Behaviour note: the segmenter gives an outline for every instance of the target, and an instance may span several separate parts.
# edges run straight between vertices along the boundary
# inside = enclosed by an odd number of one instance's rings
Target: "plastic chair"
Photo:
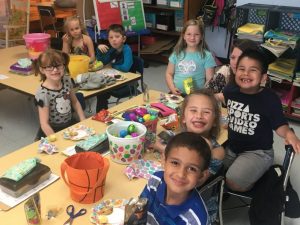
[[[58,21],[55,15],[55,12],[53,7],[51,6],[44,6],[38,5],[38,10],[40,17],[40,23],[42,32],[46,32],[51,34],[55,33],[55,37],[59,37],[61,35],[59,34],[63,32],[63,21]]]
[[[137,81],[136,81],[132,84],[130,84],[117,89],[118,90],[113,90],[111,93],[111,95],[117,99],[115,103],[118,104],[121,99],[124,98],[130,98],[141,93],[138,89],[138,85],[139,86]],[[137,71],[141,76],[140,80],[141,82],[141,87],[142,93],[144,90],[144,82],[143,78],[144,66],[144,60],[141,58],[137,56],[133,55],[133,64],[131,68],[130,72],[136,73]]]
[[[220,191],[220,202],[219,213],[220,225],[223,225],[223,219],[222,212],[225,211],[239,208],[244,207],[250,207],[250,205],[251,201],[255,194],[257,188],[257,184],[258,184],[260,180],[258,181],[257,182],[255,186],[249,191],[245,192],[240,192],[232,191],[225,186],[225,180],[223,180],[222,183]],[[286,190],[289,178],[290,170],[294,157],[295,153],[293,147],[290,145],[286,145],[285,148],[286,151],[284,159],[284,160],[282,164],[283,175],[282,173],[283,180],[282,184],[284,193],[286,192]],[[239,198],[239,199],[243,204],[231,208],[223,209],[222,203],[223,199],[224,193],[226,193],[232,196],[235,196]],[[283,210],[280,216],[280,225],[284,225],[284,219],[285,211]],[[285,196],[285,201],[284,205],[282,206],[284,210],[285,206],[284,206],[288,201],[288,196]]]
[[[10,43],[16,43],[21,40],[23,45],[23,35],[27,33],[29,33],[29,19],[30,5],[30,1],[28,0],[6,0],[2,6],[4,14],[0,16],[0,42],[1,40],[3,44],[4,42],[7,49],[10,45]]]

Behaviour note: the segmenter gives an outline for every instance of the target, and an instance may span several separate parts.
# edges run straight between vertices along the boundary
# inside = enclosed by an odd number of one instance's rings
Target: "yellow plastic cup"
[[[70,61],[68,66],[70,73],[70,75],[74,80],[78,74],[80,74],[88,72],[89,68],[90,57],[89,57],[85,55],[70,55]]]

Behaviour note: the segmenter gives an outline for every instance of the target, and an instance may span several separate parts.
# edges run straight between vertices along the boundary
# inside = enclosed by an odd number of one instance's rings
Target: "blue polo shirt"
[[[147,220],[147,224],[156,225],[162,224],[167,225],[185,225],[189,224],[196,225],[208,225],[208,216],[206,208],[203,200],[199,193],[194,188],[191,192],[188,198],[180,205],[169,205],[165,204],[166,188],[166,184],[163,178],[164,171],[158,171],[150,178],[147,185],[140,196],[148,199]]]

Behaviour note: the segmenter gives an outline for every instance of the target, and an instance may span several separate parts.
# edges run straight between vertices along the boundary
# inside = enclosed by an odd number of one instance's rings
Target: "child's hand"
[[[285,141],[287,145],[288,144],[289,144],[293,146],[294,150],[296,153],[300,153],[300,141],[296,135],[294,134],[295,133],[291,131],[287,133]]]
[[[65,34],[65,36],[64,34],[62,38],[64,43],[69,43],[69,41],[70,39],[68,34]]]
[[[181,91],[177,88],[173,88],[175,89],[169,90],[173,93],[171,94],[177,95],[181,95]]]
[[[101,44],[97,46],[99,47],[98,48],[102,53],[106,53],[109,49],[109,47],[107,45]]]

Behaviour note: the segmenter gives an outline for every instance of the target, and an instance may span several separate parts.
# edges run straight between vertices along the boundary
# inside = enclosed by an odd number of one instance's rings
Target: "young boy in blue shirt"
[[[109,26],[107,31],[108,35],[108,40],[111,47],[110,47],[101,43],[96,50],[96,59],[101,62],[105,65],[110,63],[113,68],[120,71],[125,72],[131,71],[133,64],[133,58],[132,51],[129,45],[125,44],[126,38],[126,34],[123,26],[119,24],[113,24]],[[108,100],[113,93],[106,93],[97,96],[97,109],[96,107],[97,112],[103,109],[108,109]],[[122,88],[118,88],[120,89],[115,90],[116,92],[120,92]]]
[[[300,153],[300,140],[289,127],[286,119],[283,114],[282,106],[279,98],[272,90],[261,86],[266,80],[268,67],[264,55],[257,50],[246,50],[238,59],[235,77],[235,84],[236,88],[225,87],[220,100],[225,101],[228,111],[229,122],[228,125],[228,145],[224,163],[228,170],[226,174],[226,183],[230,189],[242,192],[247,191],[252,188],[255,183],[269,168],[273,163],[274,159],[273,140],[273,130],[284,139],[287,144],[291,144],[296,152]]]
[[[205,139],[198,134],[190,132],[183,132],[173,137],[168,144],[165,150],[164,171],[159,171],[153,174],[140,196],[148,199],[147,212],[147,224],[156,225],[160,224],[169,225],[184,225],[188,224],[199,225],[206,225],[208,222],[208,214],[203,200],[199,193],[196,191],[195,187],[201,185],[209,173],[208,168],[211,156],[210,148]]]

